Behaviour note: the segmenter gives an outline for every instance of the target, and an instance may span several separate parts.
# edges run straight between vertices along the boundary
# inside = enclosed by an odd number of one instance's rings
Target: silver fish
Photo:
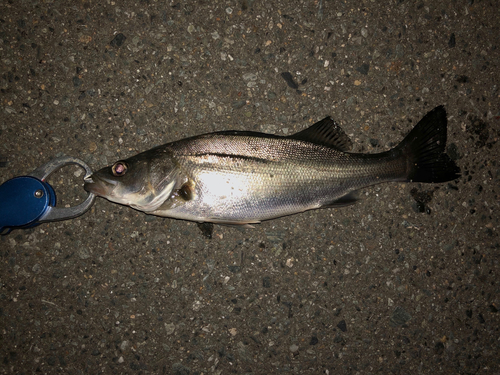
[[[329,117],[298,133],[286,137],[253,132],[225,131],[197,136],[162,145],[99,170],[91,176],[92,182],[84,184],[86,190],[114,202],[132,207],[148,214],[200,222],[248,225],[266,220],[320,208],[337,207],[356,202],[356,191],[365,187],[385,182],[402,181],[437,183],[453,180],[460,176],[460,170],[445,152],[447,136],[446,110],[440,105],[427,114],[404,139],[399,145],[388,151],[375,154],[350,153],[351,141],[338,125]]]

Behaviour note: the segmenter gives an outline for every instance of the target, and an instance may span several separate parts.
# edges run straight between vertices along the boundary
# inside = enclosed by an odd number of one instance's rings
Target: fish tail
[[[447,137],[447,118],[446,111],[443,106],[438,106],[424,116],[412,130],[396,148],[400,152],[404,155],[407,162],[407,180],[412,182],[435,183],[450,181],[456,179],[460,176],[460,169],[450,157],[445,152]]]

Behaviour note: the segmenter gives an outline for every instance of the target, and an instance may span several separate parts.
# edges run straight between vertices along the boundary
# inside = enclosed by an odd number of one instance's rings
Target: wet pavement
[[[153,217],[98,198],[91,211],[74,220],[40,225],[28,230],[16,230],[0,239],[0,373],[25,374],[37,373],[248,374],[292,373],[325,374],[500,374],[499,253],[500,108],[499,89],[500,33],[497,4],[493,1],[253,1],[175,2],[110,0],[99,2],[6,1],[0,4],[0,184],[15,176],[27,174],[39,165],[61,154],[79,157],[96,170],[119,159],[180,138],[220,130],[249,130],[289,135],[330,114],[352,138],[357,152],[380,152],[396,145],[424,114],[441,103],[448,110],[448,152],[462,169],[461,179],[441,184],[386,184],[363,190],[361,202],[350,207],[313,211],[263,223],[250,230],[215,225],[211,240],[194,223]],[[83,171],[71,165],[50,177],[62,207],[84,200]]]

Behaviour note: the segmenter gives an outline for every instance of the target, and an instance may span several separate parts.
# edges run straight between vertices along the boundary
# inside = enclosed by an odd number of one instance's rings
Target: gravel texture
[[[397,144],[422,116],[437,105],[445,104],[449,119],[448,151],[463,171],[459,180],[437,185],[387,184],[364,190],[360,204],[340,209],[325,209],[266,222],[249,231],[215,225],[211,240],[195,223],[152,217],[98,198],[91,211],[75,220],[46,224],[27,230],[16,230],[0,239],[0,374],[63,373],[67,374],[128,373],[153,374],[491,374],[500,373],[499,160],[500,111],[499,88],[500,32],[497,1],[475,0],[416,1],[257,1],[70,1],[1,1],[0,10],[0,182],[24,174],[61,153],[79,157],[95,169],[166,142],[206,132],[232,129],[291,134],[330,114],[352,138],[357,152],[379,152]],[[62,205],[75,204],[85,197],[81,170],[68,166],[50,178]]]

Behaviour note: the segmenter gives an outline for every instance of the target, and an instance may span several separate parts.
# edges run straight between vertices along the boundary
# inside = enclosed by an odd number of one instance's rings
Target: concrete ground
[[[500,374],[499,157],[500,100],[499,85],[500,34],[498,3],[485,0],[399,1],[282,1],[66,1],[3,1],[0,5],[0,182],[25,174],[61,153],[84,159],[94,170],[159,144],[202,133],[230,129],[262,131],[284,135],[298,131],[329,114],[338,121],[352,138],[357,152],[379,152],[397,144],[422,116],[437,105],[445,105],[449,118],[448,152],[462,169],[461,179],[441,184],[387,184],[364,190],[361,203],[350,207],[314,211],[262,223],[252,230],[215,226],[211,240],[194,223],[153,217],[99,198],[89,212],[75,220],[40,225],[30,230],[16,230],[0,239],[0,374],[62,373],[67,374],[272,374]],[[81,170],[68,166],[50,178],[63,206],[78,203],[85,195]]]

